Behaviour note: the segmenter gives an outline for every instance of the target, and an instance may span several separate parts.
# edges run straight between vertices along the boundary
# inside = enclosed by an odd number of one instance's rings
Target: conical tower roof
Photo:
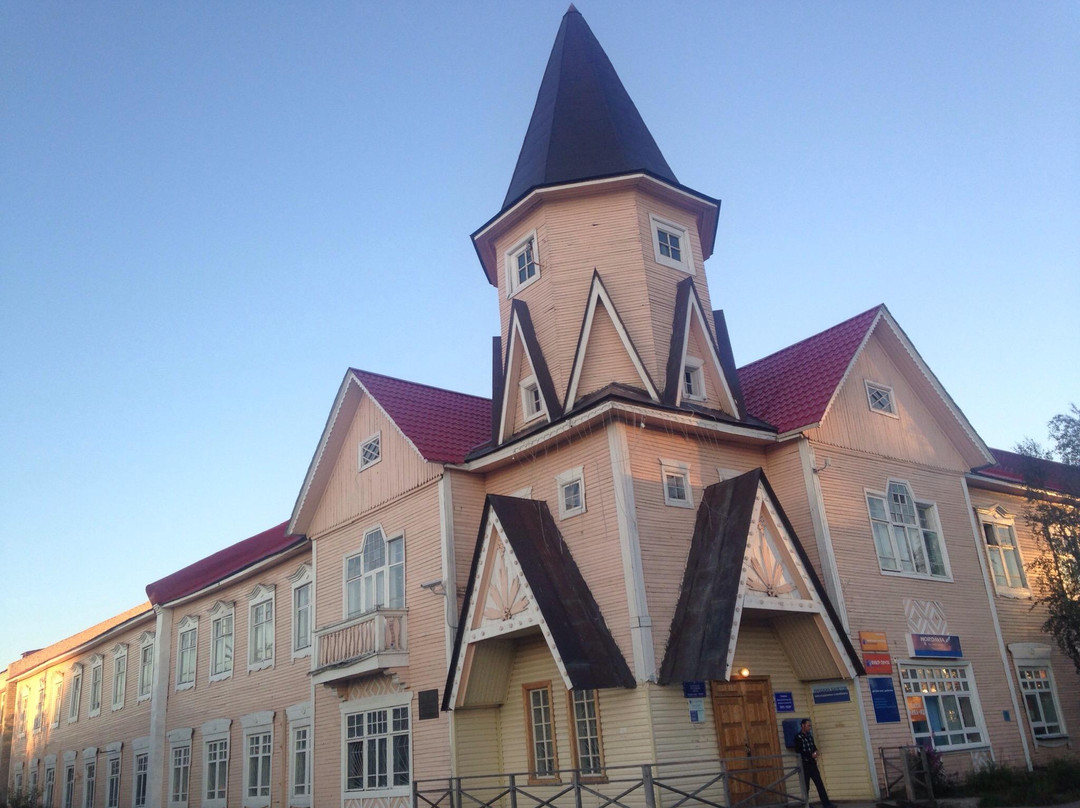
[[[580,13],[572,4],[564,16],[547,64],[532,116],[503,206],[504,211],[533,188],[643,171],[674,184],[679,184],[607,56]]]

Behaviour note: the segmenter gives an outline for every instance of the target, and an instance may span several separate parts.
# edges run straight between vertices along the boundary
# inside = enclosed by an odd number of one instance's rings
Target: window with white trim
[[[121,760],[119,755],[114,756],[110,756],[107,761],[107,781],[106,808],[119,808],[120,798],[121,776]]]
[[[682,387],[682,397],[687,400],[702,401],[706,399],[706,394],[703,364],[703,360],[688,355],[684,361]]]
[[[35,758],[31,761],[29,770],[28,791],[28,795],[34,798],[38,795],[38,759]]]
[[[932,503],[916,502],[907,483],[890,479],[886,494],[867,492],[866,497],[874,542],[881,570],[924,577],[948,578],[948,564],[941,536],[936,506]]]
[[[22,795],[23,787],[23,779],[22,764],[20,761],[15,767],[13,778],[13,792],[17,795]]]
[[[149,770],[148,764],[149,756],[147,752],[135,753],[134,762],[133,798],[132,800],[133,808],[144,808],[147,804],[147,793]]]
[[[916,743],[943,750],[986,745],[987,736],[970,666],[966,664],[939,666],[901,664],[899,668],[902,688],[905,695],[909,720]]]
[[[100,715],[102,699],[104,657],[99,654],[95,654],[91,659],[90,686],[90,692],[88,717],[94,717]]]
[[[346,617],[352,617],[369,612],[377,608],[404,609],[404,543],[401,535],[386,540],[381,527],[376,527],[366,532],[361,552],[345,559],[346,591]]]
[[[271,786],[272,730],[245,733],[244,781],[243,804],[246,808],[261,808],[270,804]]]
[[[249,649],[248,670],[253,671],[271,667],[274,663],[275,639],[275,603],[274,598],[275,586],[259,584],[249,596]]]
[[[54,801],[56,767],[54,765],[45,767],[44,774],[44,780],[42,805],[46,808],[52,808]]]
[[[193,688],[195,684],[197,657],[197,646],[198,616],[189,615],[179,622],[177,645],[176,690],[183,690]]]
[[[125,705],[127,673],[127,657],[128,645],[119,643],[114,649],[113,660],[111,709],[114,711],[122,709]]]
[[[72,681],[69,693],[69,700],[68,719],[69,723],[74,722],[78,720],[81,697],[81,692],[83,669],[82,664],[76,663],[72,668]]]
[[[59,726],[62,710],[64,689],[63,685],[64,681],[63,674],[58,673],[54,675],[54,700],[52,708],[51,728],[56,728]]]
[[[693,504],[688,465],[679,461],[671,460],[661,460],[662,478],[665,504],[669,506],[692,508]]]
[[[978,509],[978,514],[995,589],[1001,594],[1026,595],[1029,591],[1019,547],[1016,538],[1013,520],[1004,509],[997,507],[985,509]]]
[[[604,773],[603,754],[597,692],[596,690],[571,690],[570,695],[570,704],[572,712],[570,725],[573,736],[572,748],[574,756],[574,767],[579,770],[581,777],[601,777]]]
[[[210,611],[211,625],[211,635],[210,682],[228,679],[233,673],[234,644],[234,603],[218,601]]]
[[[65,766],[65,777],[63,797],[63,808],[73,808],[74,802],[75,780],[75,764],[69,764]]]
[[[303,702],[287,707],[286,712],[288,721],[289,757],[288,804],[291,808],[310,808],[311,802],[312,768],[312,717],[311,702]]]
[[[312,595],[313,588],[311,566],[303,563],[292,577],[292,658],[310,656],[312,652],[312,616],[313,612]]]
[[[558,510],[560,519],[564,519],[586,512],[586,507],[583,469],[583,465],[572,469],[568,470],[556,476],[558,495]]]
[[[894,417],[898,417],[895,405],[893,389],[888,386],[867,380],[864,380],[868,403],[870,410],[877,413]]]
[[[523,685],[523,696],[527,718],[528,767],[530,780],[552,780],[558,778],[558,769],[552,709],[552,691],[550,681]]]
[[[659,264],[691,273],[695,272],[690,249],[689,233],[687,228],[670,221],[654,216],[650,216],[650,220],[655,261]]]
[[[533,375],[522,380],[519,384],[521,395],[523,417],[526,422],[544,415],[545,410],[543,398],[537,380]]]
[[[96,760],[89,760],[84,763],[84,787],[82,804],[83,808],[94,808],[96,793]]]
[[[42,731],[45,721],[46,699],[47,691],[46,684],[46,677],[42,676],[39,680],[37,706],[35,713],[33,725],[33,731],[36,733]]]
[[[411,781],[410,754],[410,707],[406,704],[375,709],[344,712],[343,716],[346,742],[345,791],[354,795],[360,792],[384,792],[395,789],[405,795]]]
[[[29,686],[25,685],[17,690],[15,718],[17,733],[20,738],[25,736],[27,732],[27,716],[29,696]]]
[[[154,645],[155,633],[144,632],[140,637],[139,675],[137,700],[142,701],[151,697],[154,671]]]
[[[366,439],[359,444],[358,453],[358,470],[361,471],[377,463],[381,460],[381,432],[377,432],[372,436]]]
[[[1065,733],[1055,686],[1051,671],[1048,665],[1023,665],[1018,667],[1020,686],[1033,736],[1038,740],[1063,737]]]
[[[229,749],[229,740],[227,736],[204,741],[204,798],[203,805],[207,808],[212,808],[216,806],[224,806],[226,802],[228,783]]]
[[[169,805],[178,808],[187,805],[189,797],[191,750],[190,741],[186,744],[172,746],[170,753],[170,772]]]
[[[526,237],[514,245],[505,255],[505,263],[507,278],[507,297],[512,296],[527,286],[538,280],[540,276],[540,267],[536,245],[536,234],[534,230]]]

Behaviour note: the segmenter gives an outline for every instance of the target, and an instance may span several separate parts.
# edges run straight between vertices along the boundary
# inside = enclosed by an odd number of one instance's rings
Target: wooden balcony
[[[325,684],[408,664],[406,625],[406,610],[379,609],[318,629],[315,633],[315,668],[312,675],[315,684]]]

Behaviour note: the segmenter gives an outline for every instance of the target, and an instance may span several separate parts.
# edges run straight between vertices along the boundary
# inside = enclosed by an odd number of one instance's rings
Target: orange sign
[[[867,631],[859,631],[859,638],[862,653],[871,652],[888,652],[888,646],[885,632]]]
[[[892,660],[888,653],[865,653],[863,656],[864,667],[868,675],[886,675],[892,673]]]
[[[921,696],[906,696],[906,703],[911,722],[927,722],[927,717],[923,700]]]

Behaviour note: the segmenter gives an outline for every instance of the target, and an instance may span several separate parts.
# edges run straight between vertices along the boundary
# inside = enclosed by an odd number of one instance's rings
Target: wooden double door
[[[783,767],[774,705],[770,683],[768,677],[741,679],[729,682],[712,681],[711,685],[712,703],[716,725],[720,755],[724,759],[730,775],[728,780],[731,805],[766,805],[784,802]]]

